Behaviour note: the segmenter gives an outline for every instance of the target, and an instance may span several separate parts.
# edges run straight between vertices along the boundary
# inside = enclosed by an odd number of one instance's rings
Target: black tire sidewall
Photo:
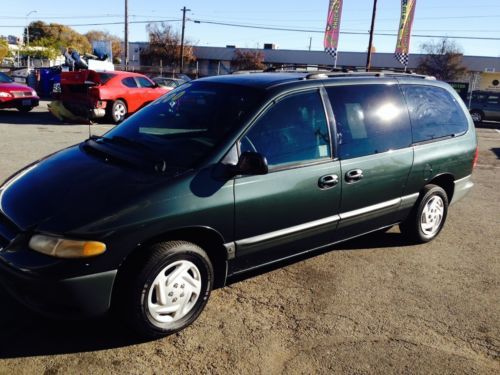
[[[184,243],[183,244],[161,251],[161,260],[157,262],[146,262],[141,274],[137,276],[137,284],[133,291],[136,309],[136,326],[141,334],[148,337],[160,337],[174,333],[185,328],[195,321],[203,310],[209,298],[213,285],[213,270],[208,257],[205,252],[195,245]],[[192,309],[186,316],[175,322],[162,324],[155,321],[149,312],[147,306],[150,287],[157,276],[169,264],[180,260],[186,260],[194,263],[200,272],[202,285],[200,296]]]

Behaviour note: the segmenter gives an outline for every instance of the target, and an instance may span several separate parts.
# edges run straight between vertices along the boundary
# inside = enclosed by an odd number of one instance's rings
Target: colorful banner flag
[[[402,0],[401,5],[401,17],[397,41],[395,53],[395,57],[400,63],[406,67],[408,64],[408,59],[410,43],[411,30],[413,22],[416,5],[417,0]]]
[[[325,52],[329,54],[336,59],[337,57],[337,51],[339,36],[340,26],[342,7],[343,0],[330,0],[328,14],[327,22],[324,39],[324,46]]]

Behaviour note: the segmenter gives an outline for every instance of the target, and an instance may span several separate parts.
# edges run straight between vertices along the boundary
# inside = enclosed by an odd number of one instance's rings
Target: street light
[[[32,14],[38,12],[35,10],[31,10],[33,11],[28,12],[25,17],[26,17],[26,46],[29,47],[29,26],[28,17]],[[28,74],[30,70],[30,59],[29,52],[28,50],[27,64]]]

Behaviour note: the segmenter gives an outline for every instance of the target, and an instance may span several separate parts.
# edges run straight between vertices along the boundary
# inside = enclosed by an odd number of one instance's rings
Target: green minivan
[[[0,188],[0,282],[17,298],[40,312],[60,316],[91,316],[114,312],[144,337],[160,337],[181,330],[196,320],[206,304],[211,291],[244,273],[295,256],[331,247],[335,243],[399,224],[402,233],[414,242],[427,242],[435,238],[444,226],[449,206],[464,197],[473,185],[471,175],[478,154],[474,125],[466,107],[450,86],[426,76],[393,73],[275,72],[206,78],[186,83],[152,103],[101,137],[94,137],[31,164],[6,180]]]

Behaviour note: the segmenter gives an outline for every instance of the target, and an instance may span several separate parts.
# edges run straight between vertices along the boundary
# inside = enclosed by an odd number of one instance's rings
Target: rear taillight
[[[473,160],[473,168],[477,167],[476,166],[478,161],[479,151],[478,147],[476,147],[476,149]]]
[[[89,94],[90,98],[94,101],[99,101],[100,99],[100,93],[98,88],[96,87],[93,87],[89,88]]]

